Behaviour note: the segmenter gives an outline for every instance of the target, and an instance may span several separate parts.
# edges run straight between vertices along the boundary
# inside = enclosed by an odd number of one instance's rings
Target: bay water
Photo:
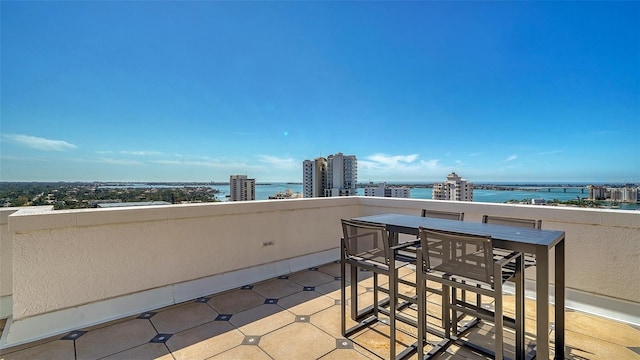
[[[549,201],[556,199],[562,201],[582,199],[588,198],[589,192],[587,186],[553,187],[541,187],[530,187],[513,190],[474,189],[474,202],[504,203],[510,200],[520,201],[526,199],[543,199]],[[270,183],[266,184],[256,183],[256,200],[267,200],[271,196],[279,192],[285,192],[288,188],[295,193],[302,193],[303,188],[302,184],[296,183]],[[410,199],[432,199],[432,188],[420,187],[411,187]],[[212,185],[211,187],[219,191],[216,197],[222,201],[226,201],[229,193],[229,185]],[[619,209],[628,210],[635,210],[640,209],[640,205],[636,204],[618,204]],[[358,188],[358,195],[364,196],[364,188]]]

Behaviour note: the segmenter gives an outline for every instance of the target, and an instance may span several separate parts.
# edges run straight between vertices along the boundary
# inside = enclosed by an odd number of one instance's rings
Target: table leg
[[[555,327],[555,359],[564,359],[565,311],[565,243],[564,238],[555,246]]]
[[[536,359],[549,360],[549,250],[546,248],[540,248],[536,253],[536,340]]]

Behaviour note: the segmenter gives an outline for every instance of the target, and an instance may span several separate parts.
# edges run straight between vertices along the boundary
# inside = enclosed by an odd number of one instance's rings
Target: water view
[[[473,189],[474,202],[504,203],[512,200],[521,201],[527,199],[543,199],[549,201],[556,199],[560,201],[565,201],[583,199],[588,198],[589,191],[587,186],[572,186],[563,187],[551,186],[547,187],[541,186],[534,187],[532,186],[517,190],[499,190]],[[301,193],[303,189],[302,184],[290,183],[276,183],[262,184],[258,183],[256,186],[256,200],[267,200],[271,195],[291,189],[295,193]],[[413,187],[411,190],[411,199],[432,199],[432,189],[425,187]],[[226,195],[229,195],[229,185],[213,185],[211,187],[219,191],[217,199],[223,201],[227,200]],[[629,210],[633,210],[640,209],[640,204],[627,204],[619,203],[615,205],[618,209]],[[364,188],[358,188],[358,195],[364,196]]]

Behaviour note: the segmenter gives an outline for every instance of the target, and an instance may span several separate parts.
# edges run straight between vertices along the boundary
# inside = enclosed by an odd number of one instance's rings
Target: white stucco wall
[[[145,208],[117,208],[51,212],[46,214],[23,214],[19,212],[10,216],[13,235],[14,276],[13,281],[13,316],[14,320],[137,292],[321,251],[337,247],[339,236],[339,218],[355,216],[357,209],[356,200],[301,199],[297,200],[244,202],[149,207]],[[273,242],[271,246],[262,246],[266,242]]]
[[[12,329],[8,342],[32,340],[40,335],[47,335],[134,313],[162,294],[163,300],[157,306],[164,306],[167,301],[181,301],[216,292],[217,280],[227,274],[233,286],[240,286],[234,280],[239,272],[273,264],[282,272],[282,260],[304,262],[310,254],[325,253],[338,247],[341,234],[339,219],[383,213],[419,214],[422,208],[465,212],[465,221],[480,221],[483,214],[543,219],[543,228],[566,231],[566,287],[577,291],[621,300],[632,305],[632,310],[640,304],[640,223],[640,212],[519,205],[364,197],[344,197],[267,201],[237,202],[144,207],[53,211],[49,208],[25,208],[12,213],[0,211],[0,291],[12,300]],[[43,334],[44,328],[42,318],[51,326]],[[261,279],[259,274],[250,278],[257,281]],[[64,328],[55,327],[66,321]],[[263,246],[268,241],[274,245]]]
[[[18,208],[2,208],[0,211],[0,319],[8,317],[12,312],[12,297],[11,299],[13,284],[13,250],[12,252],[13,240],[9,233],[8,224],[8,216],[18,210]]]

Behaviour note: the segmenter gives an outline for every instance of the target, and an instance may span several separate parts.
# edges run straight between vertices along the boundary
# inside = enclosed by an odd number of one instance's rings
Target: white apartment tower
[[[242,201],[255,200],[255,179],[248,179],[246,175],[230,175],[230,201]]]
[[[447,181],[444,183],[438,183],[433,185],[432,195],[432,199],[437,200],[471,201],[473,201],[473,185],[467,182],[467,180],[459,177],[454,171],[447,176]]]
[[[337,154],[329,156],[327,160],[327,184],[325,188],[325,197],[348,196],[357,195],[357,161],[355,156],[351,155],[344,155],[341,153],[337,153]]]
[[[321,157],[314,160],[305,160],[303,163],[303,194],[305,198],[312,197],[323,197],[346,196],[357,195],[357,161],[355,156],[351,155],[345,155],[338,153],[327,157],[326,159]]]
[[[410,188],[405,186],[399,187],[387,187],[386,183],[382,183],[376,184],[370,183],[364,190],[364,196],[387,197],[410,198]]]
[[[303,198],[324,197],[324,189],[326,182],[326,177],[327,161],[324,157],[319,157],[314,160],[303,160]]]

